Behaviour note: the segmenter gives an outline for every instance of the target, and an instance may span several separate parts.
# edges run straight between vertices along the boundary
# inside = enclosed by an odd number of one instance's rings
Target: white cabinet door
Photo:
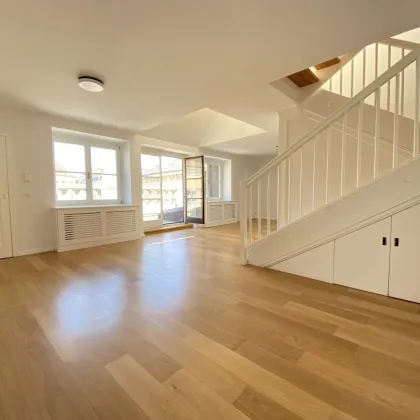
[[[9,200],[8,177],[7,169],[6,146],[6,139],[0,135],[0,258],[12,257],[12,244],[11,237],[10,214]]]
[[[354,288],[384,295],[388,294],[389,265],[391,217],[361,229],[336,240],[335,247],[334,270],[334,283]]]
[[[303,253],[273,266],[270,268],[280,271],[298,275],[330,283],[333,283],[334,250],[334,240],[328,243]]]
[[[392,217],[392,236],[389,285],[389,295],[398,298],[420,303],[420,264],[419,260],[420,216],[420,205],[416,205]]]

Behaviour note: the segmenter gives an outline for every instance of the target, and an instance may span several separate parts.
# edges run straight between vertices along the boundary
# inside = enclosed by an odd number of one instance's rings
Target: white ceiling
[[[240,139],[246,137],[253,136],[266,132],[263,129],[207,108],[191,113],[151,129],[143,132],[145,136],[167,141],[194,146],[203,146],[207,147],[216,143],[220,143],[234,139]]]
[[[291,101],[268,86],[270,82],[318,62],[355,50],[372,42],[419,26],[420,4],[418,0],[385,0],[377,1],[355,0],[294,0],[216,0],[208,1],[186,0],[114,0],[0,0],[0,45],[1,57],[0,96],[52,113],[140,132],[202,109],[209,108],[263,129],[268,133],[257,135],[260,141],[276,136],[276,112],[291,105]],[[101,94],[90,94],[78,88],[76,81],[79,74],[90,74],[104,78],[106,88]],[[242,150],[249,136],[233,142],[230,151]],[[260,151],[258,143],[254,150]]]

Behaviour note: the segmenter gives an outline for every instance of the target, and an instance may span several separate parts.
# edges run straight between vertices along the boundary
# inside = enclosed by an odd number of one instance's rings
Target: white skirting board
[[[224,225],[236,223],[238,223],[238,220],[236,219],[231,219],[227,221],[215,222],[207,223],[203,225],[195,225],[198,227],[202,227],[207,228]]]
[[[314,279],[330,283],[333,283],[334,277],[334,240],[328,243],[298,255],[273,266],[270,268],[280,271]]]
[[[44,248],[39,248],[27,250],[19,251],[13,253],[13,257],[23,256],[35,254],[50,252],[52,252],[56,250],[56,248],[52,247],[46,247]]]

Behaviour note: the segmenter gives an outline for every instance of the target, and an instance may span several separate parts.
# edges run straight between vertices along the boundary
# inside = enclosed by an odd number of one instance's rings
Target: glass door
[[[161,225],[162,213],[162,199],[161,170],[160,157],[158,156],[141,154],[142,183],[143,213],[143,221],[152,226],[157,226]]]
[[[184,222],[183,178],[183,159],[163,156],[161,158],[162,184],[162,202],[163,224],[178,223]]]
[[[184,158],[185,166],[185,202],[186,212],[185,223],[191,223],[204,224],[204,156],[197,156],[199,157]]]
[[[183,160],[179,158],[141,154],[142,178],[143,218],[146,228],[156,228],[163,224],[178,223],[184,222],[184,204],[183,171]]]

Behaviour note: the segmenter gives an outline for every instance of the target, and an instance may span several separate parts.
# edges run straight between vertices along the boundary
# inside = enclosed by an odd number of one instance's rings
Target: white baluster
[[[404,116],[404,111],[405,93],[405,69],[403,69],[401,73],[401,100],[400,115],[403,116]],[[402,59],[405,55],[405,49],[402,49]]]
[[[380,116],[381,110],[380,106],[381,102],[381,88],[378,88],[375,94],[375,132],[374,155],[374,178],[376,178],[378,174],[379,161],[379,157],[378,152],[379,154],[380,136]]]
[[[343,68],[341,68],[340,71],[340,95],[344,94],[343,93]]]
[[[364,102],[362,100],[359,104],[358,123],[358,127],[357,148],[357,161],[356,182],[356,187],[359,187],[361,179],[361,167],[362,169],[361,160],[362,145],[363,127],[363,106]]]
[[[325,190],[326,188],[325,194],[326,200],[326,204],[328,204],[329,192],[329,183],[330,163],[330,156],[331,142],[331,138],[332,132],[331,134],[331,130],[330,126],[327,130],[327,150],[326,169],[326,181]]]
[[[346,154],[347,132],[347,113],[346,113],[343,118],[342,142],[341,161],[341,181],[340,196],[343,196],[344,192],[345,184],[345,180],[346,158]]]
[[[277,166],[277,230],[280,229],[281,217],[281,194],[280,196],[281,190],[281,165],[280,162]]]
[[[391,82],[389,79],[387,86],[387,111],[390,111],[390,104],[391,86]],[[388,70],[391,66],[391,45],[388,45]]]
[[[269,235],[271,231],[271,227],[270,225],[271,221],[270,206],[270,170],[267,175],[267,231],[266,229],[267,235]]]
[[[362,82],[363,90],[366,86],[366,48],[364,48],[363,51],[362,57],[363,63],[363,67]]]
[[[300,159],[300,184],[299,191],[300,195],[299,202],[299,207],[300,217],[302,216],[303,212],[302,196],[303,188],[303,147],[301,147],[300,152],[301,150]]]
[[[240,262],[243,266],[247,264],[246,250],[247,246],[247,189],[245,186],[245,180],[241,180],[240,189],[240,213],[241,211],[240,218],[240,239],[241,243],[240,250]]]
[[[313,151],[313,182],[312,201],[312,210],[315,210],[316,189],[316,141],[317,137],[316,136],[313,140],[313,146],[314,144]]]
[[[394,122],[393,145],[392,168],[396,167],[398,159],[398,142],[399,120],[399,111],[400,89],[400,73],[397,73],[395,79],[395,105]]]
[[[377,42],[375,45],[375,81],[378,77],[379,61],[379,45]]]
[[[249,187],[249,210],[248,214],[249,220],[249,228],[250,236],[249,243],[251,244],[253,240],[253,217],[252,194],[252,183]]]
[[[287,223],[289,224],[291,221],[291,155],[287,160]]]
[[[413,157],[416,157],[418,155],[419,145],[419,124],[420,102],[420,57],[417,57],[415,64],[416,68],[415,87],[415,104],[414,127],[413,151]]]
[[[257,201],[258,199],[257,208],[257,212],[258,218],[257,222],[258,228],[258,239],[261,239],[262,234],[261,223],[261,179],[258,179],[257,190]]]

